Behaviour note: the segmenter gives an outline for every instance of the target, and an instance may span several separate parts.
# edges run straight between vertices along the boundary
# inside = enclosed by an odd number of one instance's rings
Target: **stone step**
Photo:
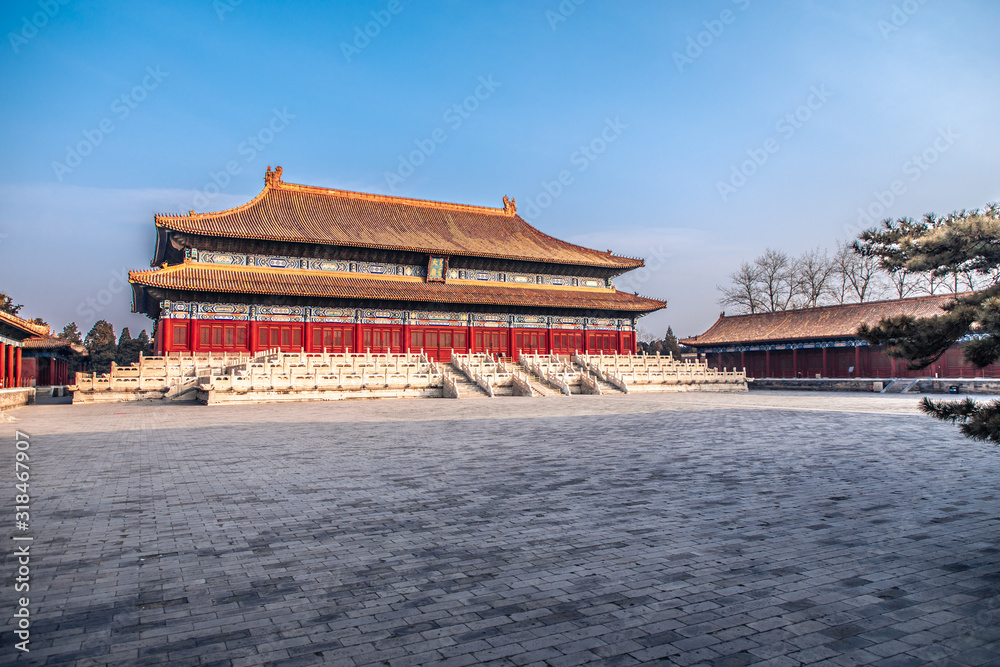
[[[553,388],[546,382],[529,371],[521,362],[513,364],[528,381],[529,384],[535,393],[540,396],[547,396],[562,395],[562,392]]]
[[[880,393],[885,394],[899,394],[906,393],[912,386],[916,384],[916,380],[914,379],[904,378],[906,379],[897,379],[890,382]]]
[[[458,390],[459,398],[465,399],[468,398],[489,398],[488,394],[477,384],[471,381],[461,373],[456,373],[451,376]]]

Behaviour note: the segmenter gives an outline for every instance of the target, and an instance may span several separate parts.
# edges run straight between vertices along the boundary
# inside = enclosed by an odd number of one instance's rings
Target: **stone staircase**
[[[918,379],[903,378],[905,379],[895,379],[885,386],[880,393],[885,394],[898,394],[907,393],[913,386],[917,384]]]
[[[533,391],[539,396],[558,396],[563,393],[553,387],[526,368],[523,363],[518,362],[509,364],[515,368],[526,377]]]
[[[488,394],[477,384],[469,379],[462,372],[453,372],[448,375],[454,383],[458,392],[458,398],[462,399],[489,398]]]

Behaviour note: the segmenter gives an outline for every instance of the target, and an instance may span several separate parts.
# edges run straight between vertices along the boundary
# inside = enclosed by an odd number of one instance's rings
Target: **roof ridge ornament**
[[[510,198],[505,195],[503,198],[504,212],[510,215],[516,215],[517,211],[516,206],[516,202],[514,198]]]
[[[273,172],[269,164],[265,174],[265,182],[267,186],[274,186],[282,182],[281,178],[283,170],[281,166],[277,166]]]

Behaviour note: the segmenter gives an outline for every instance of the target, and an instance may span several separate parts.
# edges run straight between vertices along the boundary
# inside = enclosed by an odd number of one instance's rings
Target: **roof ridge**
[[[404,197],[322,187],[303,184],[284,182],[279,178],[271,177],[266,179],[264,189],[249,201],[236,207],[209,212],[195,213],[193,209],[186,214],[154,213],[154,218],[198,218],[211,217],[238,212],[248,207],[264,196],[270,190],[308,193],[362,200],[402,204],[434,209],[485,213],[519,218],[514,207],[492,207]]]
[[[277,181],[268,186],[278,190],[294,191],[372,201],[394,203],[444,210],[482,212],[496,215],[515,216],[516,214],[507,209],[501,208],[439,201],[370,193],[309,185]]]

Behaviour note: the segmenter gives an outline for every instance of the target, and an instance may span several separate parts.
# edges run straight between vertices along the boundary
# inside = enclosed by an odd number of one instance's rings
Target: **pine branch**
[[[920,410],[942,421],[960,424],[959,430],[965,436],[973,440],[990,442],[996,444],[1000,444],[1000,400],[996,400],[986,403],[979,403],[970,398],[966,398],[960,401],[933,401],[925,397],[919,405]]]

